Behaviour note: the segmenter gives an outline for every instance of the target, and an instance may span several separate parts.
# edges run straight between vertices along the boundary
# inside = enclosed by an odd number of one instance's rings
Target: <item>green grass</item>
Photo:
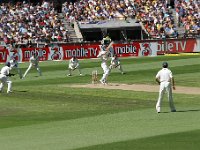
[[[78,71],[73,72],[73,77],[67,77],[67,64],[65,61],[59,62],[44,62],[40,63],[43,75],[39,78],[36,70],[32,69],[24,80],[20,80],[17,75],[12,78],[14,92],[8,95],[5,92],[0,94],[0,146],[2,150],[65,150],[69,149],[90,150],[153,150],[157,149],[168,150],[186,150],[190,149],[194,150],[198,150],[200,145],[198,141],[200,134],[200,122],[199,118],[200,114],[200,107],[199,95],[178,94],[174,94],[174,99],[178,112],[174,113],[170,113],[166,96],[163,102],[162,109],[163,113],[157,114],[155,111],[155,104],[157,99],[158,93],[150,92],[138,92],[122,90],[91,89],[83,88],[71,88],[65,85],[72,84],[86,84],[91,83],[91,74],[92,70],[97,69],[100,77],[102,73],[100,66],[100,62],[97,58],[90,60],[81,60],[81,65],[84,76],[79,76]],[[136,83],[151,84],[155,84],[155,76],[163,61],[168,61],[170,69],[173,71],[177,86],[200,87],[199,77],[200,73],[200,56],[178,56],[180,57],[161,56],[157,57],[129,58],[120,59],[126,74],[122,76],[117,69],[112,71],[109,77],[109,82],[133,84]],[[22,63],[20,66],[24,72],[29,63]]]

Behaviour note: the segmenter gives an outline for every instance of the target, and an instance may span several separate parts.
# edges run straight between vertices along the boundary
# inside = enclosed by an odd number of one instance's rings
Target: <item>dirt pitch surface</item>
[[[95,88],[112,89],[129,90],[135,91],[152,92],[158,92],[159,90],[159,85],[154,85],[138,84],[122,84],[114,83],[110,83],[106,85],[101,84],[97,83],[99,84],[85,84],[81,85],[81,84],[79,85],[75,84],[77,85],[72,85],[66,86],[81,88]],[[191,87],[177,86],[175,91],[174,89],[173,92],[174,93],[187,94],[191,94],[200,95],[200,88],[196,87]]]

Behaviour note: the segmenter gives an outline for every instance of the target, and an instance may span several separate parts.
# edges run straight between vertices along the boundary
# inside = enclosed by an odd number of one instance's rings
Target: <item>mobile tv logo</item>
[[[66,49],[65,52],[65,57],[68,58],[75,56],[81,58],[95,56],[97,56],[97,53],[98,49],[94,47],[77,47],[79,48],[70,49]]]

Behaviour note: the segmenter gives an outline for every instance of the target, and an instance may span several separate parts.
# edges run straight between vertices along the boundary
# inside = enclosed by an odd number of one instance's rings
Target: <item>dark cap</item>
[[[168,63],[167,62],[163,62],[162,66],[164,67],[162,68],[168,68]]]
[[[10,62],[6,62],[5,65],[6,66],[10,67]]]

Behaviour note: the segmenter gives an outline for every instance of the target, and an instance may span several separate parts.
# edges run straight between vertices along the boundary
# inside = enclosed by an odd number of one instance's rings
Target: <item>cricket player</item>
[[[9,62],[10,62],[10,68],[11,70],[16,69],[19,75],[20,79],[22,79],[22,74],[21,70],[18,65],[18,61],[16,60],[14,59],[16,58],[11,58]]]
[[[12,92],[11,88],[12,90],[12,82],[9,78],[9,76],[13,76],[15,74],[11,74],[10,71],[11,70],[10,67],[10,62],[7,62],[5,66],[1,69],[0,76],[0,82],[1,80],[0,88],[0,92],[4,91],[3,90],[3,88],[6,82],[8,85],[7,90],[7,94],[8,93]]]
[[[77,68],[79,70],[80,76],[82,75],[80,67],[79,61],[74,55],[69,61],[69,63],[68,68],[69,72],[68,76],[71,76],[72,75],[72,71],[76,70]]]
[[[109,53],[109,50],[112,46],[113,42],[109,43],[110,44],[106,43],[102,45],[101,44],[101,49],[98,55],[96,56],[100,58],[101,58],[101,66],[103,70],[104,73],[103,74],[102,79],[101,77],[100,82],[103,84],[107,84],[107,80],[110,70],[107,64],[108,59],[109,55],[108,57]]]
[[[30,57],[29,62],[30,62],[29,66],[25,72],[22,78],[23,80],[27,74],[30,70],[30,69],[34,67],[35,68],[36,68],[39,74],[39,76],[43,76],[42,75],[39,65],[39,60],[37,55],[35,54],[34,54]]]
[[[158,72],[156,76],[156,81],[160,86],[159,95],[156,106],[156,110],[159,114],[161,110],[161,104],[165,91],[167,91],[169,104],[171,111],[172,112],[176,112],[176,110],[173,102],[172,91],[172,86],[175,91],[175,83],[172,73],[170,69],[168,69],[168,64],[167,62],[163,62],[162,66],[163,68],[159,71]]]
[[[114,68],[118,68],[120,70],[121,74],[124,74],[120,61],[118,57],[117,58],[117,54],[113,54],[115,55],[111,58],[111,63],[109,67],[110,71]]]

